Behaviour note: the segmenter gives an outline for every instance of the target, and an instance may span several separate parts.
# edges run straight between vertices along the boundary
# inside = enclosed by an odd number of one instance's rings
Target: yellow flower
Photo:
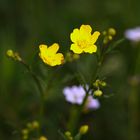
[[[59,49],[59,45],[56,43],[53,44],[49,47],[46,46],[48,45],[41,45],[39,46],[40,52],[39,54],[40,58],[44,61],[43,62],[51,66],[61,65],[64,61],[64,57],[62,53],[57,53],[57,52]]]
[[[79,132],[80,130],[80,134],[82,134],[82,135],[87,133],[88,129],[89,129],[88,125],[83,125],[82,127],[81,125]]]
[[[49,140],[44,136],[42,136],[38,139],[41,140]]]
[[[90,25],[81,25],[80,29],[77,28],[73,30],[73,31],[70,36],[71,40],[74,43],[71,46],[70,50],[71,50],[75,53],[80,54],[84,52],[87,53],[92,53],[97,51],[97,46],[94,44],[97,40],[100,34],[100,32],[96,31],[92,34],[91,35],[92,29]]]

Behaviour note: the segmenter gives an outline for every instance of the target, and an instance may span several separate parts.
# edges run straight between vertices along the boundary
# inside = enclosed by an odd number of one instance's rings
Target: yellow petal
[[[44,44],[40,45],[39,44],[39,48],[40,52],[39,55],[42,60],[44,61],[44,59],[47,55],[47,52],[46,54],[48,47],[47,49],[47,45],[42,45]]]
[[[49,63],[47,63],[51,66],[61,65],[64,61],[64,57],[62,53],[57,53],[57,54],[49,59]]]
[[[84,52],[88,53],[92,53],[97,51],[97,46],[95,45],[91,45],[93,46],[90,46],[86,48],[84,48]]]
[[[79,29],[75,28],[77,29],[72,30],[74,31],[70,34],[70,37],[71,41],[75,43],[79,38],[79,32],[80,34]]]
[[[44,52],[47,51],[47,45],[42,44],[40,45],[39,46],[40,52]]]
[[[90,25],[81,25],[80,30],[82,32],[84,32],[91,33],[92,29]]]
[[[92,34],[92,39],[91,40],[93,44],[96,42],[100,34],[100,32],[96,31]]]
[[[57,61],[57,65],[59,65],[63,63],[64,61],[64,57],[62,53],[57,53],[55,56]]]
[[[71,50],[75,53],[80,54],[84,51],[83,50],[79,48],[79,46],[75,44],[72,44],[70,48],[70,50]]]
[[[55,43],[53,44],[49,47],[48,46],[47,53],[49,55],[57,54],[55,53],[57,52],[59,48],[59,44]]]

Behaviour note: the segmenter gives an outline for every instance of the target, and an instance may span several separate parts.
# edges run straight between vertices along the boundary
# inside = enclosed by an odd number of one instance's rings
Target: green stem
[[[140,84],[136,83],[136,85],[131,85],[130,90],[129,99],[128,97],[129,113],[129,140],[139,140],[138,132],[139,126],[140,125],[139,122],[139,85]],[[139,48],[140,46],[135,46],[138,47],[133,49],[137,49],[136,51],[137,53],[135,61],[134,72],[133,71],[133,76],[137,78],[137,77],[140,73],[139,74],[140,64],[140,48]],[[135,81],[137,82],[139,81]]]
[[[36,74],[32,71],[31,67],[22,60],[21,62],[20,60],[21,64],[23,64],[31,75],[35,82],[39,90],[40,94],[40,123],[42,127],[42,118],[44,114],[44,96],[43,92],[44,94],[43,89],[42,87],[39,79]]]
[[[88,91],[85,87],[84,90],[85,88],[86,95],[81,106],[80,107],[74,106],[71,108],[70,117],[70,119],[68,124],[68,128],[71,133],[76,133],[74,132],[78,129],[77,127],[80,117],[84,107],[85,107],[85,106],[89,93],[90,90],[94,81],[95,81],[98,76],[100,68],[102,64],[105,54],[102,50],[97,58],[97,66],[96,71],[93,75],[92,78],[93,76],[93,78],[91,82]]]
[[[132,140],[138,140],[138,132],[137,134],[138,129],[139,119],[138,114],[139,110],[138,95],[138,91],[137,87],[131,87],[130,95],[129,96],[129,100],[128,98],[129,102],[129,115],[128,113],[129,119],[129,138],[127,139]]]
[[[78,125],[78,124],[81,114],[86,103],[86,101],[88,97],[89,92],[88,94],[89,90],[88,92],[87,90],[86,95],[84,99],[82,104],[80,105],[82,106],[77,107],[79,106],[72,106],[70,114],[70,118],[69,121],[68,126],[67,126],[69,131],[73,134],[75,134],[75,133],[78,128],[77,129]]]

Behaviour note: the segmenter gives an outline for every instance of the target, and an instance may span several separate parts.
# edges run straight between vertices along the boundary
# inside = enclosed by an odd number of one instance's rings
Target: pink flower
[[[140,40],[140,27],[136,27],[136,28],[126,30],[125,35],[126,38],[134,42],[139,42]]]
[[[71,102],[69,103],[81,105],[82,104],[85,97],[86,93],[83,87],[81,86],[71,86],[73,87],[68,87],[64,88],[63,93],[65,97],[66,101]],[[90,93],[87,99],[86,103],[85,108],[92,109],[98,109],[100,106],[100,104],[98,100],[93,98],[91,94],[90,96],[91,92],[88,93]]]

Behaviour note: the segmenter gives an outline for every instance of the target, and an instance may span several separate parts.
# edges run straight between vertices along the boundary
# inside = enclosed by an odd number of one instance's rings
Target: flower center
[[[86,48],[87,44],[87,41],[85,40],[79,40],[78,42],[77,40],[77,45],[82,49]]]

